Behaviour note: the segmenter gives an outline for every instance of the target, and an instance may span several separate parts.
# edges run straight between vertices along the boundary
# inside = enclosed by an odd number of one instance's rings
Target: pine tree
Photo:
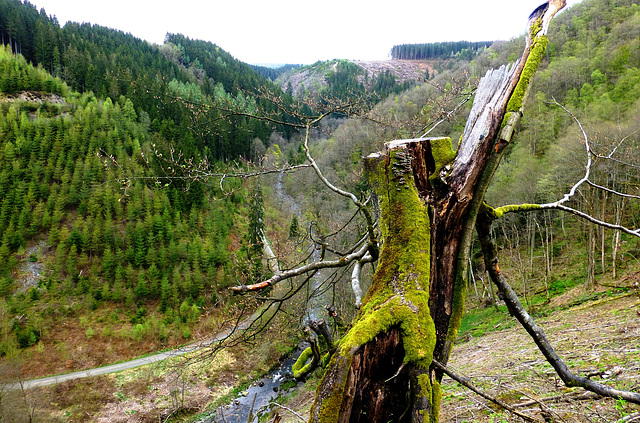
[[[294,215],[291,222],[289,230],[289,238],[292,239],[298,238],[300,234],[300,230],[297,216]]]
[[[136,287],[134,292],[137,299],[143,299],[147,297],[149,293],[149,290],[143,273],[142,272],[138,275],[138,279]]]

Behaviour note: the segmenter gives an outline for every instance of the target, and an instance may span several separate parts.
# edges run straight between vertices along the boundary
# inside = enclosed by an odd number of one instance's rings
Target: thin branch
[[[540,209],[555,209],[560,210],[571,213],[575,215],[583,218],[588,221],[597,225],[611,229],[618,230],[633,236],[640,237],[640,229],[633,230],[621,225],[613,224],[603,221],[592,216],[587,213],[581,211],[567,206],[561,205],[560,204],[556,205],[552,204],[553,205],[542,205]]]
[[[296,268],[283,271],[279,274],[275,275],[264,281],[250,285],[242,285],[229,288],[232,292],[243,293],[250,291],[256,291],[264,289],[284,280],[307,273],[312,271],[329,268],[345,267],[349,265],[354,261],[363,259],[372,246],[366,242],[359,250],[353,253],[335,260],[321,261],[313,262]]]
[[[531,400],[515,404],[514,403],[514,407],[520,408],[527,407],[538,404],[542,404],[552,402],[567,402],[581,400],[596,399],[600,396],[591,392],[579,391],[568,394],[555,395],[555,396],[539,398],[539,399],[534,398],[525,392],[519,391],[523,395],[527,396]]]
[[[447,367],[437,361],[438,360],[433,359],[433,365],[457,382],[462,385],[484,398],[492,402],[525,420],[531,422],[541,422],[543,421],[520,412],[511,406],[496,398],[489,395],[473,385],[464,377],[457,374]]]
[[[432,125],[420,138],[425,138],[435,129],[441,124],[449,119],[453,115],[475,95],[476,89],[474,89],[469,93],[468,93],[466,97],[460,102],[441,119]]]
[[[585,173],[583,177],[570,189],[569,193],[565,194],[563,198],[553,203],[549,203],[542,206],[560,205],[569,200],[574,196],[578,188],[584,183],[588,181],[592,164],[592,155],[590,146],[589,139],[581,123],[574,114],[565,107],[559,103],[554,99],[554,104],[558,106],[563,109],[566,113],[570,115],[577,124],[579,128],[582,133],[584,139],[584,143],[587,155],[587,163],[585,166]]]
[[[291,409],[287,407],[282,405],[275,402],[270,403],[290,412],[300,419],[301,421],[306,422],[307,420],[307,419],[303,417],[303,416]]]
[[[594,217],[589,214],[565,205],[559,204],[557,202],[540,205],[538,204],[533,204],[511,205],[498,207],[486,212],[491,213],[493,219],[500,218],[506,213],[523,212],[528,212],[542,210],[561,210],[575,215],[597,225],[607,228],[620,231],[630,235],[640,237],[640,229],[631,229],[621,225],[609,223]]]
[[[640,196],[629,194],[623,193],[603,186],[592,182],[588,180],[587,183],[591,186],[597,189],[622,197],[636,199],[640,199]]]

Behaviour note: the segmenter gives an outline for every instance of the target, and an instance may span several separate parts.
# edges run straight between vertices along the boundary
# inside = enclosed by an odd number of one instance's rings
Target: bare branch
[[[542,204],[527,204],[503,206],[491,209],[492,219],[501,218],[505,213],[522,212],[526,212],[542,210],[561,210],[575,215],[597,225],[611,229],[616,230],[635,236],[640,236],[640,229],[636,229],[634,230],[621,225],[609,223],[600,219],[596,218],[589,214],[568,206],[556,203]]]
[[[454,108],[447,112],[445,116],[438,121],[432,124],[431,127],[419,138],[425,138],[442,123],[449,120],[452,116],[474,96],[476,92],[475,87],[471,92],[467,93],[466,97],[455,106]]]
[[[563,109],[566,113],[570,115],[577,124],[584,138],[584,143],[587,155],[587,163],[585,166],[585,175],[570,189],[569,193],[565,194],[563,198],[555,202],[542,205],[542,207],[547,208],[552,205],[560,205],[570,200],[575,194],[578,188],[584,183],[588,181],[590,174],[592,163],[592,151],[590,146],[589,139],[581,123],[573,113],[554,99],[554,104]]]
[[[283,271],[264,281],[254,284],[237,286],[229,288],[232,292],[243,293],[250,291],[256,291],[264,289],[274,285],[279,282],[297,276],[313,271],[322,269],[331,268],[344,267],[349,265],[354,261],[363,259],[372,246],[366,242],[360,249],[355,252],[336,260],[320,261],[313,262],[296,268]]]
[[[306,422],[307,420],[307,419],[303,417],[303,416],[291,409],[285,406],[279,404],[275,402],[270,403],[290,412],[300,419],[302,422]]]
[[[622,197],[636,199],[640,199],[640,196],[629,194],[623,193],[603,186],[592,182],[591,181],[587,181],[588,184],[593,187],[612,194]]]
[[[592,216],[587,213],[581,211],[570,207],[561,205],[557,205],[552,207],[545,207],[543,204],[542,209],[555,209],[562,210],[583,218],[588,221],[593,223],[610,229],[619,230],[630,235],[640,237],[640,229],[633,230],[621,225],[613,224],[603,221]]]
[[[360,278],[362,266],[363,263],[371,262],[374,261],[372,256],[367,253],[361,260],[357,260],[352,271],[351,279],[351,283],[352,289],[354,293],[355,299],[355,307],[360,308],[362,303],[362,299],[363,293],[360,282]]]

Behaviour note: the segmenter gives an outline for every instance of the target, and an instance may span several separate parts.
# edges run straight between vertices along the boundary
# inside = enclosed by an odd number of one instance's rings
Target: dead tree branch
[[[297,276],[313,271],[322,269],[348,266],[354,261],[363,259],[367,253],[372,248],[369,243],[365,243],[362,247],[353,253],[335,260],[317,261],[292,269],[286,270],[264,281],[249,285],[242,285],[228,288],[235,293],[242,293],[261,290],[272,286],[281,281]]]
[[[492,402],[527,421],[532,422],[542,422],[542,420],[536,419],[526,414],[520,412],[513,407],[494,397],[482,391],[469,382],[467,378],[457,374],[450,369],[434,359],[432,364],[448,376],[460,384],[464,386],[480,396]]]
[[[493,209],[491,213],[495,217],[502,217],[503,213],[514,212],[522,212],[540,210],[561,210],[575,215],[599,226],[623,232],[640,238],[640,228],[636,229],[631,229],[623,225],[615,224],[604,221],[578,209],[566,205],[578,192],[579,188],[584,184],[588,185],[611,194],[625,198],[640,199],[640,196],[624,193],[595,183],[589,179],[591,175],[591,171],[594,164],[593,157],[613,160],[612,156],[618,148],[630,135],[622,139],[607,156],[599,156],[594,153],[591,147],[588,135],[580,121],[575,115],[564,106],[554,100],[553,104],[563,109],[577,124],[582,134],[587,160],[585,166],[585,172],[581,179],[576,182],[562,198],[554,202],[539,204],[507,205]]]

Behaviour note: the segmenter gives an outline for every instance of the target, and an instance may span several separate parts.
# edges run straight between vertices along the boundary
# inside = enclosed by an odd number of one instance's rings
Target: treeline
[[[29,65],[26,60],[0,47],[0,71],[4,78],[8,68],[20,83],[19,89],[31,91],[39,99],[25,100],[14,98],[0,104],[0,225],[3,229],[0,241],[0,305],[7,308],[10,316],[23,316],[10,326],[0,325],[0,356],[8,353],[15,345],[26,347],[36,343],[41,333],[69,312],[69,298],[76,298],[92,311],[108,300],[130,310],[132,323],[143,325],[149,304],[156,304],[165,317],[158,336],[168,336],[170,324],[183,325],[196,320],[202,307],[216,303],[218,290],[228,282],[223,269],[228,263],[229,234],[242,198],[238,194],[226,197],[203,185],[193,184],[187,189],[187,181],[173,181],[154,177],[162,172],[153,154],[152,145],[164,142],[159,134],[150,132],[148,115],[135,107],[129,98],[121,95],[115,102],[108,97],[103,101],[88,93],[70,93],[63,81]],[[28,261],[45,265],[47,276],[35,285],[17,282],[18,265]],[[64,94],[54,102],[46,97],[53,94]],[[219,201],[210,201],[212,196],[221,197]]]
[[[95,25],[70,23],[61,28],[56,19],[47,15],[44,9],[38,10],[30,3],[17,0],[0,0],[0,40],[15,52],[19,52],[30,62],[41,67],[65,82],[73,89],[82,93],[90,92],[102,99],[109,97],[113,100],[123,95],[132,101],[135,107],[147,113],[154,129],[170,140],[180,140],[183,153],[192,156],[205,156],[212,161],[249,157],[251,143],[256,137],[268,145],[269,135],[275,130],[287,131],[264,122],[247,123],[245,119],[217,119],[218,116],[210,116],[206,131],[193,132],[195,112],[178,99],[170,100],[176,94],[168,84],[172,82],[197,85],[205,95],[210,95],[220,86],[226,94],[234,97],[240,93],[252,95],[265,85],[278,93],[278,88],[247,65],[236,60],[229,54],[213,44],[189,39],[178,34],[168,34],[165,46],[159,47],[119,31]]]
[[[442,42],[418,44],[405,44],[393,46],[391,52],[392,59],[399,60],[423,60],[452,57],[467,61],[470,61],[480,53],[492,45],[493,41],[472,42],[466,41],[459,41],[457,42]]]

